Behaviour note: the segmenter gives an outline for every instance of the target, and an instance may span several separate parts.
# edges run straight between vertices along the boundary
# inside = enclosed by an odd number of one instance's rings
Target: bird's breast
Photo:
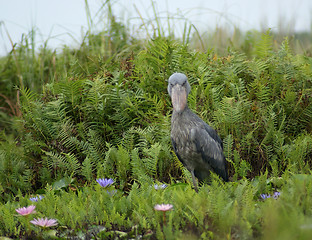
[[[175,150],[176,154],[180,157],[187,169],[191,171],[192,170],[202,161],[202,157],[200,153],[198,152],[195,144],[192,138],[192,127],[189,123],[186,127],[186,125],[183,121],[172,121],[171,128],[171,137],[172,139],[175,143]]]

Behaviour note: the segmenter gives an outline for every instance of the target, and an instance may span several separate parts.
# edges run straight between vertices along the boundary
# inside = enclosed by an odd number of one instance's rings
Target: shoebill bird
[[[228,175],[226,161],[223,152],[223,145],[222,141],[213,128],[206,123],[197,115],[188,108],[187,101],[191,88],[186,75],[179,73],[173,73],[168,80],[168,92],[171,98],[173,109],[171,121],[171,138],[174,151],[178,158],[182,163],[191,173],[194,187],[198,193],[198,189],[195,178],[196,176],[200,182],[209,177],[211,171],[213,171],[221,177],[222,177],[224,181],[228,181]]]

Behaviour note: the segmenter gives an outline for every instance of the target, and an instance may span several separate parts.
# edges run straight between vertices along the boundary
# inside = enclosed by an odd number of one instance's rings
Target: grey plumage
[[[223,146],[222,141],[213,128],[212,128],[188,108],[187,103],[187,98],[191,88],[186,76],[181,73],[175,73],[168,79],[168,92],[171,97],[173,107],[173,111],[171,121],[171,139],[174,150],[178,158],[191,173],[195,190],[198,191],[195,177],[202,181],[208,177],[211,170],[216,173],[226,181],[228,181],[228,176],[226,162],[223,152]]]

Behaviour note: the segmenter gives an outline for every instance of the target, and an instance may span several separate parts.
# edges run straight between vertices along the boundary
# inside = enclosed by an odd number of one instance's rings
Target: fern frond
[[[149,183],[150,186],[153,182],[153,181],[147,173],[147,168],[146,170],[143,160],[139,158],[138,148],[137,150],[136,148],[131,151],[131,163],[133,176],[135,177],[140,184],[144,185],[148,183]]]
[[[147,170],[147,174],[152,177],[156,177],[157,175],[157,168],[159,157],[159,155],[161,150],[161,146],[159,143],[155,143],[157,144],[153,144],[150,148],[144,148],[143,151],[144,155],[148,156],[142,159],[142,160],[144,163],[145,167]]]
[[[91,182],[93,179],[93,172],[95,168],[95,164],[90,158],[86,157],[84,161],[82,162],[81,171],[80,171],[82,176],[84,176],[87,180],[87,181]]]
[[[46,155],[43,162],[45,166],[51,170],[62,173],[66,173],[73,176],[78,173],[80,168],[80,164],[75,155],[71,153],[64,153],[60,154],[55,152],[44,152]]]
[[[119,146],[117,151],[116,153],[116,157],[115,161],[118,178],[120,182],[121,186],[126,187],[126,185],[128,181],[128,177],[131,171],[130,166],[130,155],[128,151],[124,148],[121,146]]]
[[[261,36],[261,40],[257,42],[256,41],[255,52],[257,56],[257,57],[262,58],[266,58],[271,55],[272,51],[272,45],[273,41],[272,40],[272,36],[270,32],[270,30],[266,31],[268,32],[262,34]]]
[[[229,160],[232,159],[232,156],[233,138],[231,134],[230,134],[225,138],[223,140],[223,145],[224,153],[225,157]]]

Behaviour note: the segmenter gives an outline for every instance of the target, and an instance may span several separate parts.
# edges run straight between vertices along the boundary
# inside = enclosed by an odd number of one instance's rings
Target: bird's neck
[[[185,107],[182,111],[176,111],[174,108],[172,114],[172,118],[179,118],[183,117],[184,114],[190,111],[190,108],[189,110],[187,103]]]

